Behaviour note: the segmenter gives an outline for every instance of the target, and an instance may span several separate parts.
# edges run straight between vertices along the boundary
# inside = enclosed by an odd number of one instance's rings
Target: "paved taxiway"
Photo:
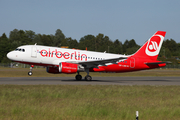
[[[93,80],[91,81],[87,81],[83,80],[81,81],[77,81],[73,78],[75,77],[13,77],[1,77],[0,80],[0,84],[26,85],[180,85],[180,77],[93,77]]]

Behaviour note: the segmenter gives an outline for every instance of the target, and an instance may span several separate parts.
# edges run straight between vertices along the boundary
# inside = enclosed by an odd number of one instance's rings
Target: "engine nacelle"
[[[64,73],[76,73],[78,70],[78,64],[75,64],[63,62],[59,64],[59,72]]]
[[[61,73],[59,71],[59,67],[46,67],[46,72],[56,74]]]
[[[60,65],[56,67],[46,67],[46,71],[49,73],[55,73],[53,74],[63,73],[70,74],[82,71],[84,71],[84,69],[77,64],[63,62],[58,64]]]

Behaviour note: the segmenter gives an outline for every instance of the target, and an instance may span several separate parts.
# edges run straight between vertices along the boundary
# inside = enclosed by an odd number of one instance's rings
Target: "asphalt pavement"
[[[93,80],[91,81],[85,81],[84,79],[80,81],[76,81],[74,77],[0,77],[0,84],[21,85],[180,85],[180,77],[92,77]]]

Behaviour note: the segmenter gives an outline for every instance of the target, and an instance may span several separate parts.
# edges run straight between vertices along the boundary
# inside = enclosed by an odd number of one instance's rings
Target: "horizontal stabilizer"
[[[170,63],[172,62],[167,61],[165,62],[154,62],[144,63],[147,65],[155,65],[162,64],[167,63],[165,64]]]

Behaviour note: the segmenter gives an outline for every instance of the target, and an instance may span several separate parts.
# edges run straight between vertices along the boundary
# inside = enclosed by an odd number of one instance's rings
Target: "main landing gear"
[[[80,76],[78,71],[78,74],[78,75],[75,76],[76,80],[79,80],[77,81],[82,80],[82,76],[81,75]]]
[[[34,65],[31,65],[30,70],[28,73],[28,74],[30,77],[33,73],[32,72]]]
[[[85,78],[86,81],[91,81],[92,79],[93,78],[89,75],[86,75]]]
[[[85,77],[86,82],[87,81],[91,81],[92,79],[92,78],[89,74],[89,69],[85,69],[85,71],[87,74]],[[80,74],[79,76],[79,71],[78,74],[78,75],[75,76],[76,80],[82,80],[82,76]]]
[[[92,80],[92,78],[89,74],[89,68],[85,68],[85,72],[88,74],[85,76],[85,80],[90,81]]]

